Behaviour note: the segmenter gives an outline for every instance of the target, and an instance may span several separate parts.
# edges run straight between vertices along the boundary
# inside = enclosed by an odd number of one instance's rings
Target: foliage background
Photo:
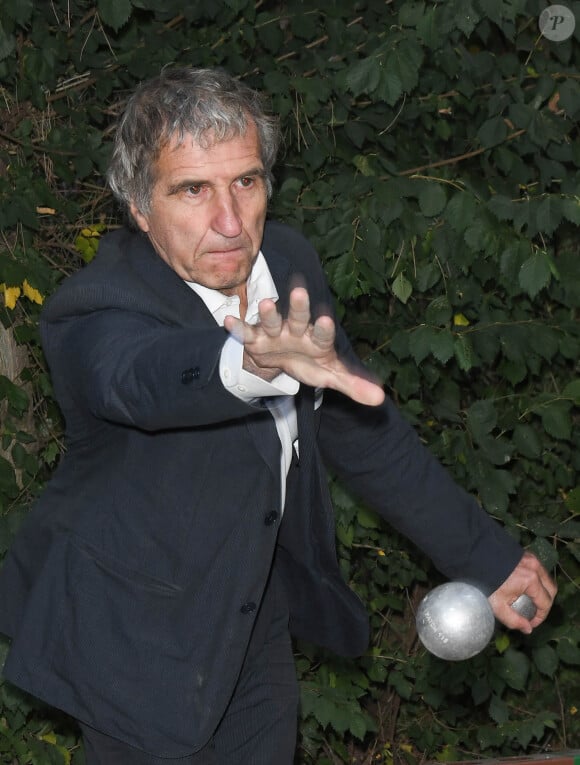
[[[573,38],[552,43],[538,33],[538,16],[546,4],[532,0],[326,0],[220,0],[2,0],[0,7],[0,471],[0,555],[5,551],[29,504],[47,480],[62,450],[62,426],[38,344],[36,324],[41,304],[63,278],[93,257],[100,233],[121,223],[103,181],[113,123],[133,85],[171,63],[224,67],[270,95],[273,110],[281,115],[285,139],[272,214],[301,228],[317,245],[350,336],[429,446],[469,490],[556,574],[561,592],[548,622],[528,638],[499,629],[487,651],[467,662],[448,665],[424,653],[415,635],[413,612],[425,591],[441,580],[430,564],[336,485],[337,529],[343,572],[368,604],[373,626],[372,648],[358,661],[342,661],[305,644],[296,646],[303,701],[298,763],[444,761],[580,748],[580,629],[579,347],[580,266],[577,227],[580,222],[580,74],[580,2],[567,2],[578,22]],[[83,763],[72,724],[4,683],[0,688],[0,761],[7,763]]]

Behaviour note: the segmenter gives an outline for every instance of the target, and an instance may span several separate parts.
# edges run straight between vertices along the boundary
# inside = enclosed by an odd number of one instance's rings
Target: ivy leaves
[[[131,0],[98,0],[97,8],[102,22],[117,32],[127,23],[131,15],[133,7]]]
[[[31,19],[33,8],[33,0],[5,0],[0,17],[0,62],[4,59],[13,54],[16,48],[16,35],[17,29],[24,27]]]
[[[573,444],[578,438],[576,391],[580,338],[577,318],[580,272],[575,228],[580,221],[579,158],[573,147],[580,92],[576,76],[557,50],[537,47],[522,3],[423,3],[397,2],[388,21],[365,7],[356,23],[365,27],[368,39],[343,48],[344,67],[325,65],[323,56],[300,55],[304,68],[334,83],[332,105],[319,100],[298,116],[318,157],[316,168],[297,164],[283,171],[283,188],[294,192],[278,200],[277,213],[300,224],[317,243],[348,328],[430,446],[455,474],[516,537],[536,551],[549,567],[560,566],[573,578],[577,572],[577,555],[564,530],[575,517],[561,497],[575,494],[580,466]],[[559,712],[548,712],[548,693],[531,719],[515,719],[510,693],[520,693],[535,676],[566,673],[566,659],[546,641],[530,661],[529,650],[504,632],[498,639],[494,664],[458,669],[455,686],[446,671],[439,681],[443,688],[475,687],[486,671],[495,687],[479,695],[477,703],[486,704],[494,725],[479,723],[480,739],[473,749],[513,753],[557,728]],[[346,528],[338,527],[343,555],[351,562],[346,575],[357,580],[370,603],[378,603],[382,570],[372,550],[388,548],[384,537],[354,516]],[[411,666],[392,668],[399,678],[401,699],[436,699],[437,676],[410,658]],[[412,729],[417,746],[437,746],[419,727]],[[396,639],[386,639],[385,653],[395,654]],[[385,606],[383,618],[392,624],[394,612]],[[368,548],[369,556],[360,558],[356,550]],[[455,726],[458,720],[450,713],[446,722]],[[527,61],[518,53],[531,51]]]
[[[281,122],[285,141],[271,213],[301,228],[317,246],[350,336],[428,445],[457,477],[523,543],[560,574],[559,604],[549,622],[529,640],[502,630],[484,656],[449,668],[419,651],[414,640],[412,605],[416,590],[438,580],[424,559],[335,485],[340,558],[344,574],[370,606],[374,643],[367,656],[348,665],[301,645],[298,666],[303,688],[302,760],[354,760],[353,752],[378,752],[386,760],[462,759],[467,750],[491,757],[520,753],[532,744],[579,739],[577,706],[578,622],[580,459],[578,451],[580,262],[577,229],[580,224],[580,156],[577,138],[580,98],[578,37],[557,45],[538,37],[536,19],[542,4],[523,0],[473,0],[368,2],[291,0],[283,4],[238,0],[51,0],[2,0],[0,11],[0,75],[3,136],[0,140],[0,301],[3,321],[34,349],[36,306],[30,295],[48,295],[62,277],[93,258],[99,234],[119,220],[102,181],[118,102],[139,82],[169,64],[224,67],[266,93]],[[30,398],[16,382],[0,377],[4,455],[0,460],[0,549],[6,548],[20,514],[17,470],[34,494],[59,456],[59,422],[47,377],[35,356],[23,376],[34,387]],[[2,717],[7,720],[9,741],[0,754],[66,762],[59,740],[38,739],[24,724],[30,709],[2,688]],[[29,402],[34,400],[37,429],[32,439],[16,423]],[[396,744],[380,738],[385,730],[394,731]],[[399,709],[397,720],[386,719],[386,709]]]
[[[375,51],[352,66],[347,73],[345,78],[347,87],[355,97],[365,94],[385,101],[389,106],[393,106],[404,93],[410,93],[418,84],[420,67],[423,61],[423,49],[416,41],[407,37],[401,37],[393,46],[391,38],[388,45],[381,44]]]

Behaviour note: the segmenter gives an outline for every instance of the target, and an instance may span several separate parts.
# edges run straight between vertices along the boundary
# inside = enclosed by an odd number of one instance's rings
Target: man
[[[82,726],[88,765],[157,765],[168,760],[189,765],[269,765],[293,762],[298,696],[289,633],[351,656],[363,653],[368,642],[368,621],[363,606],[340,578],[335,555],[333,516],[322,462],[329,464],[354,491],[424,550],[447,576],[475,581],[488,591],[495,614],[504,624],[528,633],[547,616],[556,588],[536,557],[522,551],[449,477],[367,375],[332,317],[330,294],[315,252],[299,233],[265,219],[278,132],[263,112],[257,95],[223,72],[170,68],[140,87],[130,101],[118,128],[109,179],[134,225],[104,237],[95,262],[65,282],[43,311],[43,345],[66,422],[67,452],[5,562],[0,583],[1,629],[13,638],[4,674],[14,683],[76,717]],[[524,591],[534,600],[538,613],[530,623],[510,607]]]

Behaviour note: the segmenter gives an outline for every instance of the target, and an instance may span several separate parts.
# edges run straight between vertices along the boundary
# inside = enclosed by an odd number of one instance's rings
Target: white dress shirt
[[[231,335],[224,345],[221,353],[219,370],[223,386],[237,397],[248,402],[262,398],[273,416],[281,445],[280,469],[281,473],[281,510],[283,511],[285,498],[286,478],[291,463],[293,447],[298,452],[298,437],[296,415],[293,396],[299,391],[299,382],[282,372],[270,382],[265,381],[242,368],[243,358],[243,344]],[[277,301],[279,297],[264,256],[259,252],[247,282],[247,309],[245,321],[251,324],[258,323],[258,305],[260,301],[267,298]],[[218,324],[223,327],[225,316],[230,315],[240,318],[240,301],[237,295],[227,296],[217,290],[208,288],[193,282],[185,282],[200,296]]]

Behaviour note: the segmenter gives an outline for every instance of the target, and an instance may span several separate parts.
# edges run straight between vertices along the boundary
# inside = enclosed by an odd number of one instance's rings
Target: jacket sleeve
[[[118,309],[106,309],[41,325],[44,349],[50,368],[58,400],[62,403],[67,421],[75,410],[89,410],[94,417],[151,431],[184,427],[202,426],[245,416],[253,410],[252,405],[235,397],[224,388],[219,375],[219,361],[221,350],[228,336],[224,329],[200,323],[199,328],[170,326],[144,314]]]
[[[325,391],[318,442],[324,460],[346,483],[351,490],[423,551],[443,574],[452,579],[463,579],[478,585],[489,594],[505,580],[520,560],[523,551],[513,538],[483,510],[479,503],[454,481],[449,473],[420,441],[416,432],[405,420],[389,399],[380,407],[366,407],[355,403],[338,393]],[[361,366],[341,331],[338,344],[341,354],[355,365]]]

